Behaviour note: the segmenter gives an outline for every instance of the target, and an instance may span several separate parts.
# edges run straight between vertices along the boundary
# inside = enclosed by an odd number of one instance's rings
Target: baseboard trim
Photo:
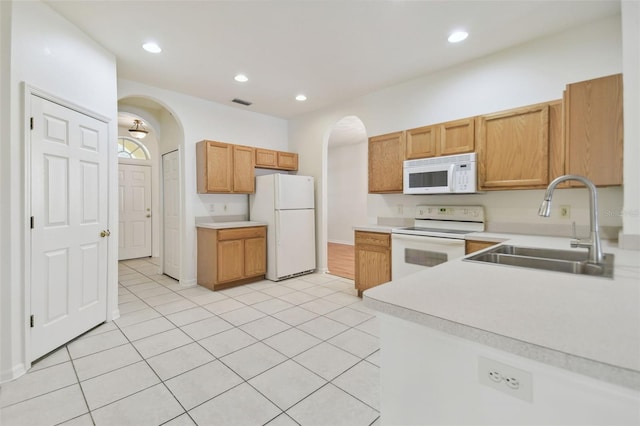
[[[0,384],[8,382],[16,379],[25,374],[27,370],[26,369],[24,364],[20,363],[7,371],[3,371],[0,375]]]

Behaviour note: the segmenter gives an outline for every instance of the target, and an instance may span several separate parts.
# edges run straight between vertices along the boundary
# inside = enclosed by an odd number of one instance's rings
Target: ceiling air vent
[[[231,101],[245,106],[249,106],[253,103],[251,102],[237,98],[235,98]]]

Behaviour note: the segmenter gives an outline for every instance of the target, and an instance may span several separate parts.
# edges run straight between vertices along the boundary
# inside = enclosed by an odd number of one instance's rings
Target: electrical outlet
[[[512,396],[528,402],[532,402],[532,374],[528,372],[482,356],[478,356],[478,376],[480,383],[497,390]]]
[[[404,214],[403,213],[403,206],[402,204],[398,204],[396,207],[396,213],[400,215]]]
[[[560,208],[560,217],[568,219],[571,217],[571,206],[567,205],[561,205]]]
[[[210,205],[209,203],[209,213],[214,213],[215,211],[215,206],[212,202]]]

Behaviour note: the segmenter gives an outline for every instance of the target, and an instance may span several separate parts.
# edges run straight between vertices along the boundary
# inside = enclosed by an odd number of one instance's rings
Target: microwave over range
[[[404,161],[403,174],[403,194],[422,194],[473,193],[477,192],[476,181],[476,153],[462,154]]]

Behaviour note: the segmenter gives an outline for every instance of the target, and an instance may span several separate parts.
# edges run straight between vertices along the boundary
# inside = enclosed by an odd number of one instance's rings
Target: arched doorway
[[[327,251],[329,273],[350,279],[354,279],[354,253],[353,226],[367,222],[367,139],[365,126],[357,116],[346,116],[340,120],[333,126],[329,135],[327,146],[327,162],[326,173],[327,181]]]
[[[149,132],[142,140],[138,140],[140,146],[144,146],[148,155],[148,160],[122,158],[127,155],[123,146],[119,159],[120,164],[126,164],[128,168],[133,163],[140,165],[146,160],[151,176],[151,207],[145,206],[143,219],[151,221],[152,250],[150,256],[156,273],[163,273],[180,281],[181,249],[180,220],[182,209],[180,197],[181,177],[179,170],[179,148],[183,132],[181,126],[169,109],[157,101],[141,96],[130,96],[119,100],[118,105],[118,137],[132,142],[129,130],[132,126],[133,120],[140,119]],[[141,153],[129,143],[128,148],[133,149],[132,154]],[[171,170],[167,172],[167,165],[171,165]],[[123,249],[121,241],[119,249]],[[121,232],[125,227],[121,225]]]

